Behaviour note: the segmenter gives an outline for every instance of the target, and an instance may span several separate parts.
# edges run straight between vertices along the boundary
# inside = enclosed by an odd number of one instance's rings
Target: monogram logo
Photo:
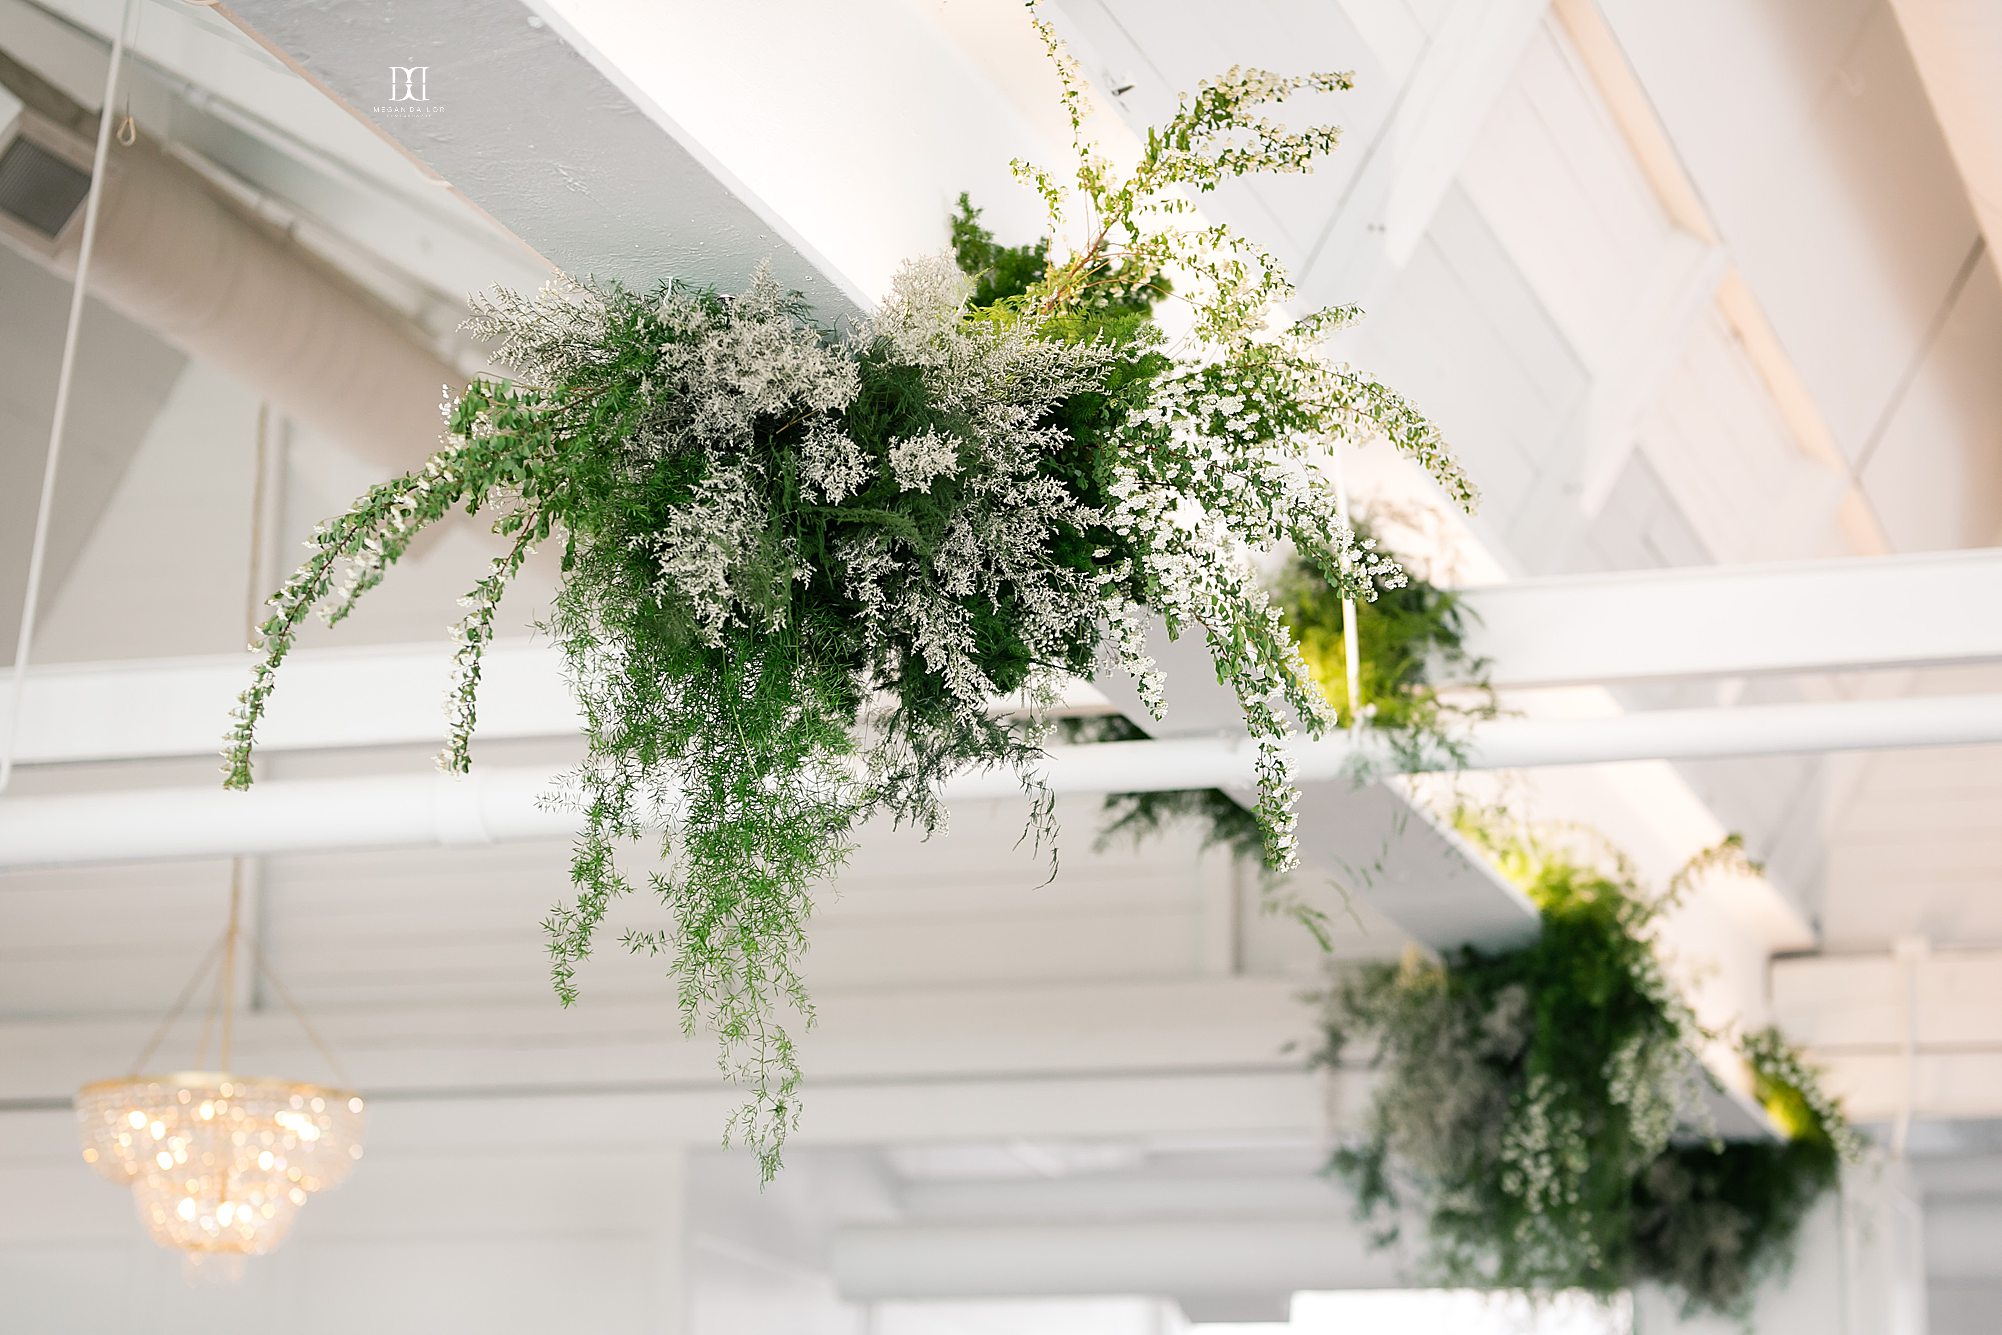
[[[427,102],[428,98],[426,90],[428,66],[414,66],[410,67],[390,66],[390,102]]]

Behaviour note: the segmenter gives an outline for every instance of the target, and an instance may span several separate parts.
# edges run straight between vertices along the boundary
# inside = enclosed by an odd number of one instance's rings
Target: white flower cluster
[[[1610,1099],[1626,1110],[1635,1170],[1651,1161],[1667,1148],[1685,1115],[1701,1115],[1701,1104],[1694,1101],[1692,1051],[1679,1042],[1665,1042],[1653,1035],[1637,1032],[1628,1036],[1611,1053],[1605,1074]]]
[[[1330,438],[1319,428],[1329,419],[1303,407],[1282,359],[1259,348],[1227,356],[1212,348],[1164,373],[1150,388],[1149,400],[1126,420],[1112,471],[1110,525],[1132,547],[1152,605],[1174,633],[1200,626],[1221,677],[1233,686],[1251,734],[1258,742],[1258,813],[1268,832],[1275,866],[1295,863],[1294,810],[1288,707],[1316,734],[1339,721],[1264,588],[1252,557],[1286,541],[1319,566],[1338,592],[1365,600],[1404,581],[1401,570],[1370,546],[1360,543],[1336,504],[1336,488],[1321,467]],[[1116,648],[1137,680],[1151,668],[1139,635],[1118,638]],[[1117,589],[1125,571],[1107,573],[1107,589]]]
[[[568,275],[558,274],[531,296],[501,288],[469,298],[469,315],[463,326],[477,341],[490,345],[494,362],[501,367],[532,370],[552,383],[590,365],[605,349],[607,307],[602,295]]]
[[[1014,171],[1043,197],[1053,236],[1062,239],[1073,216],[1084,221],[1088,236],[1068,255],[1057,254],[1036,296],[1045,309],[1103,309],[1107,294],[1140,279],[1168,279],[1193,316],[1188,344],[1169,349],[1174,365],[1150,384],[1148,401],[1121,428],[1110,487],[1110,524],[1132,550],[1133,569],[1105,572],[1109,602],[1136,576],[1173,633],[1200,626],[1222,678],[1232,684],[1258,748],[1258,814],[1269,835],[1268,854],[1278,868],[1295,863],[1288,710],[1316,734],[1338,722],[1257,580],[1250,556],[1290,542],[1344,595],[1364,599],[1402,579],[1395,566],[1354,538],[1321,465],[1331,447],[1380,435],[1434,474],[1454,500],[1470,506],[1476,494],[1432,427],[1408,402],[1370,378],[1326,359],[1318,345],[1329,331],[1359,314],[1344,306],[1291,321],[1280,311],[1295,292],[1279,259],[1229,227],[1201,219],[1194,197],[1247,174],[1305,172],[1335,147],[1340,132],[1330,125],[1290,128],[1265,113],[1298,94],[1349,90],[1352,77],[1335,71],[1294,76],[1238,66],[1203,82],[1147,140],[1131,170],[1119,171],[1088,138],[1089,102],[1078,65],[1031,0],[1031,22],[1056,70],[1077,160],[1069,181],[1022,161]],[[1120,628],[1114,645],[1151,707],[1152,665],[1135,630]]]
[[[1591,1168],[1591,1149],[1584,1120],[1573,1102],[1549,1075],[1533,1073],[1509,1118],[1502,1142],[1500,1163],[1504,1190],[1523,1207],[1516,1226],[1516,1244],[1541,1267],[1543,1256],[1558,1257],[1582,1252],[1585,1265],[1597,1263],[1596,1247],[1588,1234],[1572,1237],[1553,1234],[1544,1223],[1551,1216],[1563,1217],[1581,1206],[1579,1185]]]
[[[906,643],[951,692],[957,727],[984,730],[997,686],[982,668],[968,607],[1009,605],[1024,654],[1038,666],[1019,688],[1033,698],[1053,695],[1061,674],[1050,666],[1076,659],[1078,647],[1097,644],[1107,610],[1094,573],[1051,561],[1062,534],[1082,532],[1101,518],[1044,466],[1071,441],[1048,416],[1064,399],[1099,387],[1115,353],[1106,346],[1039,338],[1033,322],[991,323],[963,319],[970,281],[943,255],[904,265],[881,311],[855,334],[855,350],[921,370],[927,405],[935,420],[951,424],[896,438],[886,460],[897,485],[906,492],[926,492],[949,482],[951,514],[941,547],[922,560],[888,527],[849,539],[838,552],[844,590],[863,610],[865,643]],[[933,825],[943,814],[936,802],[936,757],[950,753],[949,738],[916,735],[886,731],[871,754],[876,776],[892,790],[899,812]],[[895,676],[896,664],[877,663],[879,672]],[[1032,752],[1017,757],[1024,774]]]

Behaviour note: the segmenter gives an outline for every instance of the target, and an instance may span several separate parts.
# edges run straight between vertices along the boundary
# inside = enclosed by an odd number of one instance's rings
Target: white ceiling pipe
[[[408,325],[281,234],[248,219],[217,195],[192,169],[141,144],[113,151],[90,272],[90,293],[190,354],[232,374],[301,422],[366,457],[396,468],[415,466],[436,447],[440,433],[440,392],[464,378],[433,350],[413,337]],[[75,268],[76,228],[52,255],[26,245],[22,252],[66,276]]]
[[[1995,71],[2002,66],[2002,7],[1989,0],[1892,0],[1892,5],[1991,251],[2002,248],[2002,101],[1995,92]]]
[[[213,789],[149,789],[10,799],[0,804],[0,869],[363,848],[432,846],[558,837],[575,830],[575,816],[540,805],[551,778],[538,769],[483,767],[466,777],[422,774],[266,782],[243,794]],[[1505,769],[1657,759],[1695,759],[2002,742],[2002,695],[1652,712],[1592,720],[1500,720],[1473,727],[1465,738],[1469,769]],[[1257,749],[1241,736],[1053,747],[1042,774],[1053,790],[1064,794],[1251,786]],[[1355,772],[1359,760],[1382,760],[1384,740],[1343,735],[1292,747],[1302,781],[1337,781]],[[952,801],[1004,798],[1020,791],[1012,772],[994,771],[963,775],[947,787]]]

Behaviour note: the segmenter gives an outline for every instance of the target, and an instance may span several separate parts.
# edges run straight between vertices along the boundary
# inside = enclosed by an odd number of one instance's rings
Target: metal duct
[[[413,466],[437,446],[441,387],[460,382],[460,373],[414,336],[407,324],[317,258],[223,199],[194,169],[141,143],[112,149],[89,280],[91,294],[195,357],[237,377],[304,425],[368,458],[397,468]],[[38,181],[60,166],[87,182],[88,153],[79,152],[74,128],[87,114],[58,103],[44,84],[22,88],[29,105],[15,137],[0,144],[8,153],[10,192],[40,212],[0,211],[0,236],[22,253],[65,276],[73,274],[82,229]]]
[[[90,282],[93,294],[189,353],[239,378],[300,422],[364,456],[398,468],[413,466],[437,447],[441,390],[462,380],[452,367],[412,337],[407,328],[299,248],[236,212],[189,167],[142,147],[115,150],[102,204]],[[75,236],[52,259],[66,273],[75,266]]]
[[[1995,90],[1996,70],[2002,67],[2002,7],[1989,0],[1892,0],[1894,10],[1991,250],[2002,248],[2002,99]]]

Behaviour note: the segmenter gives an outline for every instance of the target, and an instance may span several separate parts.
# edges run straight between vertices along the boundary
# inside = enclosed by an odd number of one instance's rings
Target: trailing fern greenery
[[[1064,176],[1020,166],[1049,208],[1052,241],[1026,250],[997,247],[966,204],[952,224],[953,255],[908,264],[875,315],[839,335],[762,273],[739,294],[674,283],[643,290],[575,282],[475,301],[471,326],[513,378],[473,383],[451,404],[445,446],[419,471],[376,487],[315,533],[311,558],[276,595],[226,754],[229,785],[247,786],[256,728],[306,615],[339,621],[426,528],[455,508],[490,515],[507,548],[465,601],[445,766],[468,767],[480,669],[505,588],[540,544],[560,550],[562,579],[544,629],[560,648],[583,712],[587,757],[557,791],[582,816],[569,900],[547,922],[555,990],[567,1004],[613,904],[641,886],[668,911],[666,927],[627,932],[626,945],[665,958],[687,1027],[716,1033],[726,1074],[749,1094],[730,1128],[771,1175],[801,1106],[794,1029],[811,1014],[801,971],[814,892],[843,865],[861,822],[879,816],[939,828],[946,781],[965,770],[1009,769],[1032,798],[1032,830],[1049,834],[1049,806],[1038,777],[1042,707],[1066,678],[1114,660],[1158,709],[1160,686],[1142,627],[1157,613],[1175,634],[1201,634],[1260,748],[1257,815],[1267,859],[1281,867],[1293,859],[1292,717],[1316,733],[1337,722],[1255,572],[1260,553],[1286,543],[1340,592],[1366,601],[1403,577],[1343,523],[1324,463],[1333,443],[1385,437],[1469,505],[1474,493],[1423,416],[1384,385],[1317,355],[1319,335],[1354,312],[1323,312],[1288,326],[1272,314],[1292,291],[1272,256],[1194,213],[1195,196],[1248,172],[1307,170],[1336,140],[1332,128],[1289,129],[1264,113],[1302,89],[1346,87],[1346,77],[1233,70],[1198,87],[1122,173],[1085,137],[1086,95],[1069,58],[1034,11],[1075,130],[1076,163]],[[1169,293],[1190,303],[1194,333],[1171,341],[1147,316]]]
[[[1653,939],[1658,924],[1705,867],[1743,858],[1733,842],[1702,856],[1662,894],[1649,894],[1619,855],[1475,819],[1463,826],[1539,907],[1542,931],[1533,943],[1505,952],[1459,951],[1440,961],[1417,956],[1353,971],[1325,998],[1326,1044],[1320,1060],[1333,1065],[1351,1041],[1370,1040],[1383,1075],[1359,1138],[1337,1150],[1331,1165],[1356,1191],[1359,1211],[1386,1246],[1415,1221],[1429,1279],[1455,1286],[1611,1294],[1645,1280],[1672,1286],[1692,1309],[1743,1314],[1759,1281],[1784,1265],[1802,1217],[1834,1182],[1841,1155],[1854,1151],[1853,1133],[1792,1050],[1768,1030],[1743,1043],[1758,1088],[1788,1139],[1769,1143],[1728,1144],[1679,1129],[1701,1118],[1695,1046],[1707,1036],[1661,969]]]

